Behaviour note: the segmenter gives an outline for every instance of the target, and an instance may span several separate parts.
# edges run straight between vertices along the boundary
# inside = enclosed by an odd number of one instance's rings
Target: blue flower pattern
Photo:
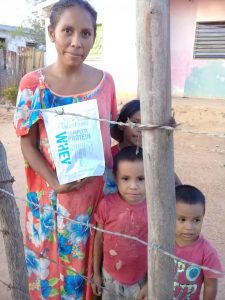
[[[68,255],[72,253],[72,245],[70,244],[68,244],[68,239],[67,239],[60,234],[58,234],[59,251],[59,256],[64,256]]]
[[[51,206],[45,205],[43,208],[43,212],[41,220],[41,227],[42,233],[41,235],[43,239],[48,239],[51,235],[52,237],[53,232],[55,229],[55,225],[54,212]]]
[[[65,286],[65,290],[68,295],[74,295],[75,293],[75,299],[77,299],[81,298],[84,284],[84,280],[81,276],[77,275],[69,275],[64,278]]]
[[[39,269],[40,265],[39,260],[36,254],[32,251],[27,248],[25,248],[26,263],[28,274],[29,277],[32,273],[38,274],[39,273]]]
[[[28,193],[27,192],[28,204],[30,209],[32,213],[32,215],[38,219],[40,218],[39,203],[38,197],[37,194],[38,193],[32,192]]]
[[[41,289],[42,297],[45,299],[47,299],[49,296],[51,292],[52,288],[49,284],[48,280],[41,280],[40,285],[41,285]]]
[[[78,224],[74,222],[68,222],[66,226],[67,231],[69,236],[68,239],[69,240],[71,244],[80,244],[78,243],[86,244],[88,238],[90,233],[90,231],[89,227],[84,224]],[[90,215],[88,214],[84,214],[86,215],[79,214],[75,219],[75,221],[88,224],[90,220]]]

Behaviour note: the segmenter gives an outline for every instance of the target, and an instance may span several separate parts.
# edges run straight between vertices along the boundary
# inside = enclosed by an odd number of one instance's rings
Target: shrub
[[[17,87],[8,87],[9,88],[5,88],[3,91],[3,94],[4,98],[7,98],[5,99],[9,100],[14,104],[12,105],[16,105],[16,101],[17,97],[18,89]]]

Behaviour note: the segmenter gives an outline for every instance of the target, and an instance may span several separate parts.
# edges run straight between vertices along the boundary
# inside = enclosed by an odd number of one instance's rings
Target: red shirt
[[[195,266],[192,266],[175,260],[176,270],[174,285],[174,299],[185,300],[183,299],[194,300],[199,300],[200,293],[202,284],[204,280],[204,277],[209,278],[218,278],[223,276],[208,271],[202,270]],[[222,268],[216,251],[210,243],[202,236],[200,236],[197,241],[187,246],[181,247],[176,244],[175,251],[175,255],[188,261],[207,267],[217,270],[222,272]]]
[[[119,148],[119,144],[117,144],[111,147],[112,158],[113,157],[118,153],[120,149]]]
[[[103,245],[103,267],[110,275],[114,279],[124,284],[129,285],[135,284],[145,276],[147,272],[147,246],[145,246],[136,241],[121,237],[116,236],[109,234],[104,234]],[[147,212],[146,201],[144,201],[135,205],[130,205],[120,197],[118,193],[114,193],[107,196],[100,201],[95,218],[98,223],[102,225],[104,229],[125,234],[136,237],[147,242]]]

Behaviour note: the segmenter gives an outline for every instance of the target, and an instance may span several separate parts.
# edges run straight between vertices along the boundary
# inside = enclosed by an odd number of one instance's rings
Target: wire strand
[[[10,105],[0,105],[1,108],[4,108],[8,110],[20,110],[25,111],[30,113],[33,112],[38,112],[42,113],[43,112],[52,113],[58,115],[66,115],[84,118],[101,122],[105,122],[110,124],[112,125],[116,125],[133,128],[138,128],[141,130],[145,130],[162,129],[170,131],[176,131],[184,133],[199,135],[211,136],[221,138],[225,138],[225,133],[213,132],[207,132],[199,131],[188,129],[180,128],[179,126],[183,124],[181,123],[177,124],[172,122],[173,123],[170,122],[166,124],[157,125],[153,124],[145,124],[129,122],[126,123],[114,121],[102,118],[93,118],[82,114],[74,113],[65,113],[63,109],[64,108],[57,107],[53,109],[29,109],[21,107],[17,107]]]
[[[41,208],[44,210],[47,210],[52,212],[72,223],[82,225],[100,232],[112,235],[133,240],[161,253],[169,257],[174,260],[177,260],[186,264],[190,265],[195,266],[203,270],[209,271],[216,274],[225,276],[225,272],[221,272],[215,269],[206,267],[184,259],[180,258],[176,255],[172,254],[165,250],[160,247],[162,246],[153,243],[147,242],[136,237],[121,233],[102,229],[94,225],[87,222],[82,222],[74,220],[73,220],[54,210],[48,208],[42,205],[34,203],[34,202],[16,196],[1,188],[0,187],[0,191],[14,198],[22,201],[27,203],[31,203],[33,206]]]

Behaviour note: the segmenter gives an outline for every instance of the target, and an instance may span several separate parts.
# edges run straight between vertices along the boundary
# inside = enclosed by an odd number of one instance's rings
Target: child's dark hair
[[[50,24],[54,30],[54,28],[55,28],[60,18],[60,17],[64,11],[65,10],[71,7],[79,6],[79,7],[84,9],[85,10],[89,13],[92,19],[93,23],[94,31],[95,36],[96,34],[96,29],[97,13],[95,10],[87,1],[83,0],[59,0],[52,6],[50,16]]]
[[[140,148],[137,149],[137,146],[127,146],[121,150],[114,156],[113,165],[113,174],[116,175],[118,168],[119,163],[122,161],[128,161],[132,162],[139,161],[143,161],[143,156],[142,149]]]
[[[178,185],[180,186],[176,186],[176,191],[175,189],[176,197],[176,202],[179,202],[191,205],[200,204],[203,206],[205,213],[205,197],[201,191],[195,187],[190,185]]]
[[[121,122],[126,123],[128,119],[128,118],[132,117],[135,112],[140,111],[140,100],[138,99],[134,99],[125,104],[122,108],[118,116],[117,121],[117,122]],[[121,142],[123,141],[123,131],[119,128],[118,124],[116,124],[111,127],[111,136],[120,143]]]

